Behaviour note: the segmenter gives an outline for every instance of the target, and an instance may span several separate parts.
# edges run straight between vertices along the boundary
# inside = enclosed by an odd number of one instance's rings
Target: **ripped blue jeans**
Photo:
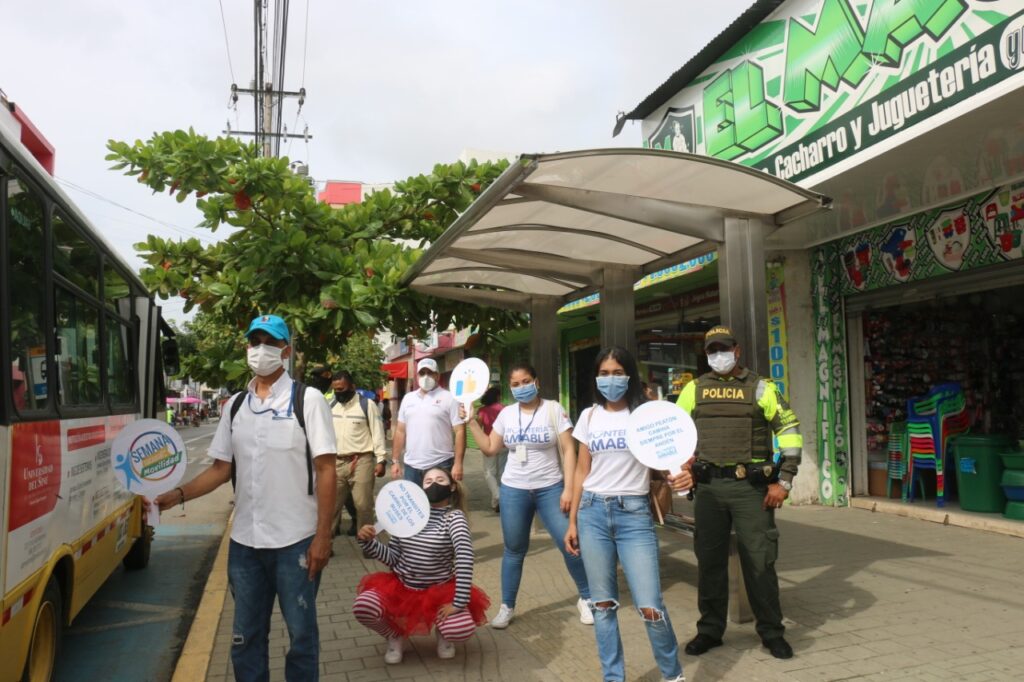
[[[229,546],[228,569],[229,586],[235,603],[231,653],[235,679],[240,682],[265,682],[269,680],[268,643],[271,617],[276,596],[289,634],[290,644],[286,657],[285,677],[288,682],[316,682],[319,678],[319,636],[316,612],[316,599],[320,582],[320,574],[309,581],[306,559],[306,552],[312,540],[311,536],[290,546],[271,549],[256,549],[231,541]]]
[[[598,652],[605,681],[626,681],[624,656],[618,621],[619,594],[617,576],[617,564],[621,563],[634,603],[645,625],[653,654],[663,678],[674,679],[682,674],[676,637],[663,601],[660,580],[658,545],[647,496],[601,496],[584,490],[577,516],[579,545],[590,589]]]

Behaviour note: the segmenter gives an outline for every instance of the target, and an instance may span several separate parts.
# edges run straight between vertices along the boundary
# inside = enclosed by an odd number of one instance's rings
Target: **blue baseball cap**
[[[246,338],[254,332],[258,330],[264,331],[274,338],[290,343],[290,335],[288,327],[285,321],[281,317],[274,315],[262,315],[253,319],[246,333]]]

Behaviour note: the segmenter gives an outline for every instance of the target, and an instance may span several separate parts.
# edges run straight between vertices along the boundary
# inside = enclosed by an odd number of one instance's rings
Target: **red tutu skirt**
[[[379,595],[384,611],[385,621],[391,630],[405,637],[429,634],[435,624],[437,613],[441,607],[452,602],[455,594],[455,579],[420,590],[405,586],[393,572],[379,572],[367,575],[360,581],[356,592],[360,594],[370,589]],[[486,610],[491,603],[487,593],[472,585],[468,610],[477,626],[487,623]]]

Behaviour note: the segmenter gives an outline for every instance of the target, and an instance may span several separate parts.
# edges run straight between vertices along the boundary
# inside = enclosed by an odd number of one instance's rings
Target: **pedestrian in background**
[[[500,485],[500,512],[504,549],[501,569],[502,603],[490,626],[497,629],[507,628],[513,619],[525,558],[529,548],[531,528],[535,515],[539,515],[544,526],[561,553],[579,594],[576,604],[581,624],[594,624],[593,616],[587,602],[591,595],[582,561],[565,550],[564,538],[567,531],[576,463],[576,451],[571,434],[572,424],[559,403],[541,399],[535,369],[527,364],[519,364],[510,369],[509,380],[515,403],[502,409],[494,423],[490,435],[485,435],[479,423],[470,415],[469,427],[482,452],[492,458],[503,448],[510,452]]]
[[[393,444],[392,478],[404,478],[418,485],[422,484],[424,471],[430,468],[438,467],[450,470],[455,481],[461,481],[463,476],[463,462],[466,444],[466,429],[464,420],[459,417],[459,406],[450,393],[439,386],[440,376],[436,359],[426,358],[419,361],[417,366],[418,390],[404,395],[400,406]]]
[[[582,557],[592,594],[597,647],[605,681],[625,682],[626,678],[623,647],[618,622],[619,597],[617,567],[622,566],[635,606],[643,619],[654,658],[664,679],[675,682],[684,680],[675,633],[664,602],[660,583],[659,548],[650,506],[650,471],[632,455],[627,445],[626,434],[630,412],[645,402],[635,358],[625,348],[611,347],[601,351],[596,358],[592,382],[596,391],[596,403],[582,412],[573,435],[579,443],[576,481],[568,529],[564,539],[566,551]]]
[[[407,638],[413,635],[424,635],[436,628],[437,654],[440,659],[454,658],[454,643],[469,639],[477,626],[485,623],[489,599],[483,591],[472,585],[475,557],[466,515],[464,494],[460,486],[444,468],[432,468],[424,472],[423,486],[431,506],[429,520],[423,530],[410,538],[393,538],[386,545],[377,540],[374,525],[361,526],[357,538],[365,555],[387,565],[392,571],[367,575],[360,582],[352,612],[358,622],[387,639],[386,664],[401,663]]]
[[[785,638],[776,567],[779,534],[773,515],[788,496],[801,459],[802,445],[799,422],[775,384],[739,364],[741,350],[730,328],[716,325],[705,335],[705,348],[712,371],[685,385],[677,404],[693,416],[698,436],[696,455],[684,473],[668,477],[675,489],[689,489],[696,483],[694,510],[696,532],[694,544],[698,565],[698,634],[684,647],[688,655],[700,655],[721,644],[726,625],[729,586],[728,555],[730,533],[735,530],[744,582],[763,646],[776,658],[789,659],[794,653]],[[777,440],[781,455],[780,465],[775,466],[773,437]]]
[[[335,535],[340,535],[342,506],[351,498],[354,505],[354,520],[358,527],[373,524],[373,496],[375,477],[382,477],[385,472],[386,449],[382,423],[376,403],[358,394],[352,375],[343,369],[334,375],[334,399],[331,410],[338,450],[336,469],[337,477],[337,495],[335,519]]]
[[[214,463],[186,484],[157,497],[155,502],[162,511],[209,493],[230,480],[235,480],[235,510],[228,556],[228,580],[235,603],[231,656],[236,681],[255,682],[269,679],[269,628],[275,600],[279,602],[290,640],[284,671],[287,682],[306,682],[319,680],[319,635],[315,605],[322,569],[327,565],[331,550],[331,523],[334,510],[336,445],[329,407],[320,392],[311,387],[302,387],[289,376],[283,365],[292,352],[287,324],[280,316],[263,315],[253,320],[247,332],[247,362],[255,376],[246,389],[226,402],[229,417],[221,419],[208,452]]]
[[[508,448],[502,447],[494,457],[485,456],[482,462],[485,479],[491,494],[491,507],[493,511],[498,512],[500,508],[499,499],[501,478],[507,462]],[[485,435],[489,436],[492,430],[494,422],[504,407],[500,401],[501,397],[501,391],[500,386],[495,385],[488,388],[480,400],[481,407],[477,414],[478,419]]]

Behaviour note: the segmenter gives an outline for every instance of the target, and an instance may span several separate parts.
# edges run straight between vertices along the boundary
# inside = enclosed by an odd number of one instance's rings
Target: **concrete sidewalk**
[[[778,564],[789,637],[797,655],[789,661],[773,660],[760,646],[752,624],[730,625],[725,645],[699,658],[682,657],[687,680],[838,680],[842,679],[931,680],[1020,680],[1024,664],[1024,540],[856,509],[790,507],[778,514],[783,546]],[[417,638],[401,666],[384,666],[384,641],[355,623],[349,611],[361,576],[380,567],[362,558],[353,540],[346,537],[335,540],[336,555],[326,570],[318,601],[324,682],[393,680],[514,681],[599,680],[601,676],[592,629],[578,623],[572,584],[547,534],[535,535],[527,558],[515,622],[504,632],[481,627],[450,662],[436,659],[433,638]],[[467,454],[472,528],[477,556],[476,583],[491,595],[494,613],[500,600],[501,533],[498,515],[491,513],[477,452]],[[678,638],[684,643],[696,633],[696,564],[690,540],[662,531],[662,584]],[[629,680],[659,680],[640,617],[632,609],[626,582],[620,578],[623,606],[620,615]],[[228,597],[221,617],[207,680],[217,682],[233,679],[229,656],[233,603]],[[271,641],[272,680],[282,680],[287,635],[279,614],[274,616]]]

